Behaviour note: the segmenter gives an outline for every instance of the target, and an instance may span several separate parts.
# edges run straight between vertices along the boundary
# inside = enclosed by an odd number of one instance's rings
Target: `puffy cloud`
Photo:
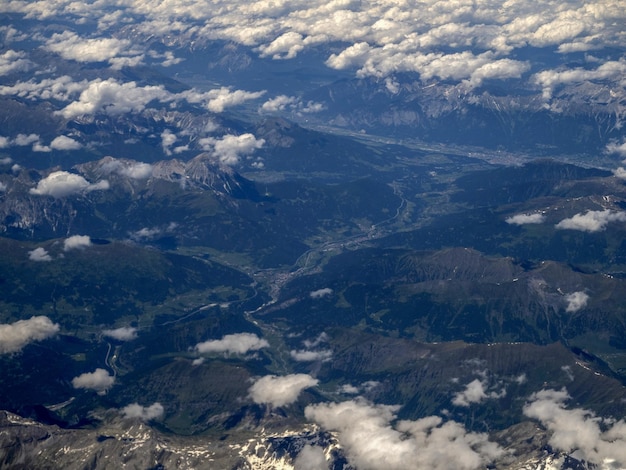
[[[58,54],[63,58],[80,62],[99,62],[108,61],[116,65],[115,61],[121,55],[128,55],[132,44],[130,40],[113,38],[112,37],[100,38],[86,39],[69,30],[62,33],[57,33],[47,40],[46,47],[50,50]],[[131,55],[137,56],[137,52]]]
[[[198,344],[193,348],[199,353],[217,353],[240,354],[245,354],[250,351],[254,351],[269,347],[269,343],[264,339],[259,338],[256,334],[248,333],[226,334],[222,339],[216,340],[209,340]]]
[[[58,171],[50,173],[46,178],[39,181],[36,188],[30,188],[30,193],[36,195],[48,195],[56,198],[60,198],[75,194],[97,190],[105,190],[109,188],[108,181],[102,180],[95,184],[91,184],[82,176],[64,171]]]
[[[264,145],[265,139],[257,139],[253,134],[247,133],[238,136],[229,134],[225,135],[218,139],[212,137],[200,139],[199,142],[204,150],[211,151],[218,158],[220,162],[229,165],[234,165],[239,163],[240,157],[245,155],[249,155]]]
[[[480,403],[488,399],[493,398],[492,399],[504,397],[506,394],[506,389],[502,388],[499,392],[494,390],[488,392],[488,385],[485,380],[475,379],[468,384],[464,390],[455,394],[452,403],[456,406],[467,407],[471,405],[471,404]]]
[[[106,157],[104,162],[101,167],[106,173],[116,173],[134,179],[148,179],[152,174],[153,167],[149,164],[141,162],[123,160],[119,160],[112,157]]]
[[[68,237],[64,241],[64,245],[63,247],[64,251],[68,251],[72,249],[84,248],[92,245],[91,240],[89,236],[83,235],[76,235]]]
[[[327,362],[332,359],[332,351],[328,350],[291,350],[290,355],[295,361],[302,362],[311,362],[316,361]]]
[[[1,54],[0,55],[0,76],[7,75],[11,73],[22,72],[29,70],[32,66],[31,61],[25,58],[26,54],[21,51],[8,50]]]
[[[32,342],[39,341],[52,337],[60,330],[59,325],[54,323],[47,316],[34,316],[27,320],[20,320],[11,324],[0,324],[0,354],[14,353],[19,351]]]
[[[325,297],[330,295],[333,293],[333,289],[329,288],[324,288],[313,291],[311,291],[309,295],[313,299],[317,299]]]
[[[617,178],[626,180],[626,169],[623,167],[618,167],[617,169],[613,170],[613,173]]]
[[[270,375],[262,377],[255,382],[249,389],[249,396],[256,404],[269,404],[275,407],[285,406],[295,402],[302,391],[308,388],[316,386],[319,381],[307,374],[290,374],[292,375],[280,376]]]
[[[294,461],[294,468],[298,470],[328,470],[329,466],[325,456],[323,448],[309,445],[305,445],[300,451]]]
[[[144,421],[154,420],[162,417],[164,413],[164,407],[160,403],[156,402],[151,405],[147,407],[142,406],[137,403],[130,404],[124,407],[121,411],[125,418],[138,418]]]
[[[589,299],[589,295],[584,292],[581,291],[577,292],[571,293],[565,296],[565,299],[567,302],[566,312],[576,312],[583,308],[587,305]]]
[[[240,90],[231,91],[229,87],[222,87],[218,89],[214,89],[204,93],[200,93],[194,90],[183,92],[177,96],[185,99],[191,103],[203,103],[209,111],[217,113],[223,112],[225,108],[239,105],[251,100],[257,99],[264,95],[266,91],[251,92]]]
[[[620,144],[614,142],[610,142],[606,147],[606,152],[611,153],[617,154],[623,157],[626,157],[626,142],[624,142]]]
[[[62,76],[55,78],[48,78],[38,82],[33,80],[25,82],[17,82],[16,84],[8,86],[0,86],[0,95],[10,95],[25,99],[32,100],[40,99],[45,100],[68,101],[74,96],[82,92],[88,85],[88,81],[74,82],[72,78],[68,76]]]
[[[509,224],[517,225],[532,224],[539,224],[544,222],[546,218],[545,216],[539,213],[535,213],[531,214],[519,214],[509,217],[505,221]]]
[[[78,100],[71,103],[61,110],[59,114],[68,119],[83,115],[89,115],[102,112],[111,115],[118,115],[133,112],[139,112],[146,108],[151,101],[170,101],[175,98],[161,86],[137,86],[135,82],[118,83],[113,77],[106,80],[93,80],[81,93]]]
[[[29,252],[28,253],[29,259],[32,261],[41,262],[45,262],[50,261],[53,259],[52,258],[47,251],[43,247],[39,247]]]
[[[263,103],[260,110],[264,112],[276,112],[283,111],[290,105],[297,103],[298,99],[292,96],[282,95],[270,99]]]
[[[431,470],[455,468],[461,470],[483,468],[489,463],[503,454],[502,449],[496,444],[489,441],[487,434],[468,433],[461,424],[452,421],[444,422],[441,417],[431,416],[415,421],[395,421],[398,407],[385,405],[375,405],[361,399],[357,399],[338,403],[326,403],[306,406],[305,416],[329,431],[335,431],[340,444],[345,450],[349,463],[363,470],[377,470],[381,468],[392,470]]]
[[[555,227],[558,229],[568,229],[582,231],[591,233],[605,230],[608,224],[612,222],[626,222],[626,212],[614,211],[608,209],[601,211],[588,211],[584,214],[580,213],[559,222]]]
[[[116,329],[107,329],[102,331],[103,335],[114,339],[120,341],[129,341],[133,340],[137,338],[137,328],[131,327],[121,327]]]
[[[523,409],[524,415],[537,420],[551,433],[549,444],[555,449],[570,454],[575,454],[576,458],[598,466],[609,463],[610,468],[624,468],[626,464],[626,423],[622,418],[618,421],[611,419],[604,419],[585,409],[566,409],[566,403],[570,397],[566,390],[542,390],[532,395]]]
[[[105,369],[97,368],[94,372],[88,373],[84,373],[72,379],[72,384],[74,388],[81,389],[87,389],[96,391],[101,394],[106,392],[110,388],[112,387],[116,379],[108,373]]]
[[[57,136],[50,144],[50,148],[56,150],[77,150],[82,148],[82,144],[71,138],[66,136]]]

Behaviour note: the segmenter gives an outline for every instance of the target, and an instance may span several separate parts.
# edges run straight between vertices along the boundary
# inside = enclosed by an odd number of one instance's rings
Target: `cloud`
[[[8,86],[0,86],[0,95],[9,95],[30,100],[53,100],[63,102],[70,100],[74,96],[82,92],[90,84],[86,81],[76,82],[70,77],[65,75],[57,78],[47,78],[38,82],[33,80],[25,82],[17,82],[16,84]]]
[[[555,227],[558,229],[568,229],[582,231],[591,233],[605,230],[608,224],[612,222],[626,222],[626,212],[614,211],[608,209],[601,211],[588,211],[584,214],[580,213],[559,222]]]
[[[62,33],[54,33],[46,42],[47,49],[58,54],[65,59],[81,62],[102,62],[107,61],[113,65],[113,67],[118,69],[125,65],[137,65],[141,62],[142,56],[138,51],[132,51],[132,44],[130,40],[126,39],[119,39],[111,37],[86,39],[81,37],[75,33],[70,31],[65,31]]]
[[[47,316],[34,316],[27,320],[20,320],[11,324],[0,324],[0,354],[14,353],[19,351],[32,342],[39,341],[49,338],[55,335],[60,329],[59,325],[54,323]]]
[[[332,351],[328,350],[320,350],[316,351],[310,350],[291,350],[290,355],[295,361],[302,362],[311,362],[316,361],[327,362],[332,359]]]
[[[323,288],[313,291],[311,291],[309,295],[312,299],[316,299],[323,298],[323,297],[331,295],[333,293],[333,289],[329,288]]]
[[[64,240],[64,245],[63,247],[64,251],[68,251],[72,249],[78,249],[87,247],[92,245],[91,240],[89,236],[83,235],[75,235],[69,237]]]
[[[71,138],[66,136],[57,136],[50,144],[50,148],[56,150],[77,150],[82,148],[82,144]]]
[[[623,167],[618,167],[617,169],[613,170],[613,175],[618,178],[621,179],[625,179],[626,181],[626,169]]]
[[[275,407],[285,406],[295,402],[302,391],[308,388],[316,386],[319,381],[307,374],[290,374],[292,375],[280,376],[270,375],[262,377],[255,382],[249,389],[249,396],[256,404],[269,404]]]
[[[269,347],[269,343],[264,339],[259,338],[256,334],[248,333],[238,333],[236,334],[225,335],[222,339],[216,340],[209,340],[198,344],[193,348],[199,353],[216,353],[239,354],[245,354],[250,351],[254,351]]]
[[[532,224],[539,224],[544,222],[546,218],[545,216],[539,213],[535,213],[531,214],[519,214],[509,217],[505,221],[509,224],[517,225]]]
[[[306,444],[300,451],[294,461],[294,469],[299,470],[328,470],[329,466],[324,453],[324,448],[313,446]]]
[[[583,308],[587,305],[589,299],[589,295],[584,292],[581,291],[577,292],[571,293],[565,296],[565,299],[567,302],[566,312],[576,312]]]
[[[260,110],[264,112],[276,112],[283,111],[290,105],[297,103],[297,99],[294,96],[280,95],[276,97],[268,100],[261,106]]]
[[[42,247],[38,247],[33,250],[28,252],[28,254],[29,260],[37,262],[45,262],[52,261],[52,258],[47,251]]]
[[[107,180],[102,180],[94,184],[89,183],[86,179],[79,175],[63,171],[56,171],[51,173],[45,178],[39,181],[36,188],[30,188],[30,193],[36,195],[48,195],[57,198],[61,198],[72,195],[97,190],[105,190],[109,188],[109,184]]]
[[[156,402],[151,405],[147,407],[142,406],[137,403],[130,404],[124,407],[121,411],[125,418],[138,418],[144,421],[148,421],[160,418],[164,415],[164,407],[160,403]]]
[[[626,464],[626,422],[622,420],[605,419],[597,416],[591,411],[579,408],[571,409],[566,409],[566,402],[571,398],[566,390],[561,390],[542,390],[531,395],[523,410],[524,416],[538,420],[550,433],[549,444],[555,449],[575,456],[577,460],[582,460],[598,466],[610,462],[610,468],[623,468]]]
[[[93,390],[101,394],[105,392],[112,387],[115,381],[114,377],[110,375],[107,371],[101,368],[97,368],[94,372],[88,373],[84,373],[72,379],[73,388]]]
[[[0,55],[0,76],[7,75],[11,73],[16,73],[28,71],[33,65],[31,61],[25,58],[26,54],[21,51],[8,50],[1,54]]]
[[[105,80],[98,79],[91,82],[81,93],[78,100],[69,104],[57,113],[68,119],[83,115],[92,115],[98,113],[105,113],[109,115],[116,115],[139,112],[145,109],[151,101],[169,102],[175,98],[161,86],[137,86],[135,82],[120,83],[112,78]]]
[[[115,173],[137,180],[149,178],[152,174],[153,166],[147,163],[124,160],[119,160],[112,157],[105,157],[104,162],[101,167],[104,171],[110,174]]]
[[[229,134],[225,135],[218,139],[211,137],[200,139],[199,142],[205,151],[212,151],[213,155],[217,157],[222,164],[233,165],[239,163],[240,157],[246,155],[250,155],[256,150],[262,148],[265,142],[265,139],[257,139],[253,134],[247,133],[238,136]]]
[[[485,380],[476,379],[468,383],[464,391],[456,393],[452,401],[455,406],[468,407],[472,404],[480,403],[488,399],[495,399],[504,397],[507,389],[503,388],[499,391],[492,390],[488,392],[488,385]]]
[[[448,469],[467,470],[484,467],[490,462],[504,454],[502,450],[497,444],[489,441],[487,435],[467,432],[461,424],[452,421],[444,422],[441,417],[431,416],[415,421],[396,421],[397,406],[375,405],[360,398],[339,403],[325,403],[306,406],[305,416],[325,429],[336,433],[339,443],[345,450],[349,463],[362,470],[377,470],[383,468],[391,470],[429,470]]]
[[[116,329],[107,329],[102,331],[103,335],[114,339],[120,341],[129,341],[133,340],[137,338],[137,328],[131,327],[121,327]]]
[[[240,90],[231,91],[229,87],[223,87],[202,93],[192,90],[181,93],[179,96],[185,99],[190,103],[203,103],[209,111],[216,113],[221,113],[227,108],[243,104],[248,101],[257,99],[264,95],[266,91],[251,92]]]
[[[617,154],[623,157],[626,157],[626,142],[624,142],[620,144],[613,142],[612,142],[608,144],[607,143],[606,150],[608,153]]]

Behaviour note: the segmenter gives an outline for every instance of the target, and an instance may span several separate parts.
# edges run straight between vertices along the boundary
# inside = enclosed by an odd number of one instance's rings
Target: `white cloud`
[[[226,108],[240,105],[248,101],[257,99],[264,95],[266,91],[250,92],[242,90],[236,90],[232,91],[227,87],[221,87],[221,88],[208,91],[209,92],[200,93],[195,90],[186,91],[177,96],[185,99],[190,103],[203,103],[209,111],[216,113],[223,112]]]
[[[51,173],[45,178],[39,181],[36,188],[30,188],[30,193],[36,195],[48,195],[56,198],[60,198],[75,194],[97,190],[105,190],[109,188],[108,181],[102,180],[94,184],[89,183],[86,179],[79,175],[63,171],[56,171]]]
[[[38,82],[33,80],[25,82],[17,82],[16,84],[8,86],[0,86],[0,95],[10,95],[29,100],[52,100],[64,102],[69,100],[74,96],[82,92],[88,85],[88,81],[74,82],[72,78],[68,76],[60,76],[62,77],[44,79]]]
[[[532,395],[523,410],[525,416],[538,420],[550,433],[549,444],[554,448],[570,455],[574,454],[576,458],[598,466],[608,464],[607,468],[624,468],[626,464],[626,424],[625,420],[604,419],[585,409],[566,409],[566,403],[570,398],[568,392],[564,389],[559,391],[555,390],[543,390]]]
[[[98,113],[105,113],[111,115],[118,115],[133,112],[139,112],[146,108],[150,102],[155,101],[169,102],[175,98],[161,86],[137,86],[135,82],[118,83],[113,77],[106,80],[97,79],[91,82],[81,93],[78,100],[69,104],[58,113],[68,119],[83,115],[90,115]]]
[[[260,110],[264,112],[275,112],[284,111],[288,106],[293,104],[297,102],[296,98],[292,96],[282,95],[270,99],[263,103]]]
[[[318,384],[318,380],[306,374],[290,374],[292,375],[280,376],[269,375],[260,378],[249,388],[249,396],[256,404],[269,404],[275,407],[285,406],[295,402],[302,391]]]
[[[626,180],[626,169],[623,167],[618,167],[617,169],[613,170],[613,173],[617,178]]]
[[[96,391],[99,393],[103,393],[113,386],[116,379],[105,370],[101,368],[97,368],[94,372],[88,373],[84,373],[72,379],[72,384],[74,388],[81,389],[87,389]]]
[[[64,251],[68,251],[72,249],[84,248],[92,245],[91,240],[89,236],[83,235],[76,235],[68,237],[64,241],[64,248],[63,246]]]
[[[332,351],[328,350],[291,350],[290,355],[295,361],[302,362],[311,362],[316,361],[327,362],[332,359]]]
[[[505,221],[509,224],[517,225],[532,224],[539,224],[544,222],[546,218],[545,216],[539,213],[535,213],[531,214],[519,214],[509,217]]]
[[[623,157],[626,157],[626,141],[620,144],[619,144],[615,142],[612,142],[608,144],[607,143],[606,150],[609,153],[617,154]]]
[[[568,229],[589,232],[596,232],[605,230],[608,224],[612,222],[626,222],[626,212],[614,211],[608,209],[601,211],[588,211],[584,214],[580,213],[559,222],[555,227],[558,229]]]
[[[120,341],[129,341],[133,340],[137,338],[137,328],[133,327],[120,327],[115,329],[107,329],[102,331],[103,335],[114,339]]]
[[[245,354],[250,351],[256,351],[264,348],[269,347],[269,343],[264,339],[259,338],[256,334],[248,333],[239,333],[235,334],[225,335],[222,339],[216,340],[209,340],[198,344],[193,348],[199,353],[216,353],[239,354]]]
[[[34,316],[27,320],[20,320],[11,324],[0,324],[0,354],[13,353],[17,352],[32,342],[39,341],[52,337],[60,330],[59,325],[54,323],[47,316]]]
[[[132,51],[132,44],[130,40],[110,37],[86,39],[69,30],[62,33],[57,33],[52,35],[46,42],[46,46],[49,50],[58,54],[63,58],[80,62],[100,62],[109,61],[113,66],[113,68],[120,68],[124,65],[137,65],[141,62],[142,56],[139,51]]]
[[[305,445],[300,451],[294,461],[294,469],[299,470],[328,470],[329,466],[324,453],[324,449],[320,447],[308,445]]]
[[[227,134],[218,139],[210,137],[201,139],[198,141],[205,151],[210,151],[218,158],[220,162],[229,165],[233,165],[238,164],[241,156],[250,155],[256,150],[262,148],[265,142],[265,139],[257,139],[253,134],[248,133],[240,135],[235,135]]]
[[[565,296],[565,299],[567,302],[566,312],[576,312],[583,308],[587,305],[589,299],[589,295],[584,292],[581,291],[577,292],[571,293]]]
[[[66,136],[57,136],[50,144],[50,148],[56,150],[77,150],[82,148],[82,144],[71,138]]]
[[[325,403],[306,406],[305,416],[327,430],[336,432],[339,443],[344,449],[350,464],[362,470],[377,470],[383,468],[390,470],[429,470],[448,469],[467,470],[485,467],[488,463],[501,456],[503,452],[497,444],[489,441],[487,434],[469,433],[458,423],[452,421],[444,422],[440,417],[432,416],[415,421],[395,421],[398,407],[383,405],[375,405],[361,399],[357,399],[338,403]]]
[[[37,262],[45,262],[52,261],[52,258],[47,251],[42,247],[38,247],[33,250],[28,252],[29,260]]]
[[[475,379],[466,385],[465,389],[463,391],[456,393],[452,401],[455,406],[468,407],[472,404],[480,403],[488,399],[496,399],[506,396],[506,388],[502,387],[499,391],[494,390],[494,388],[489,386],[486,379],[487,373],[486,371],[479,371],[479,374],[484,377],[481,379]]]
[[[309,295],[313,299],[317,299],[325,297],[330,295],[333,293],[333,289],[329,288],[324,288],[313,291],[311,291]]]
[[[145,163],[137,162],[130,165],[120,169],[120,174],[124,175],[133,179],[145,179],[149,178],[152,174],[152,165]]]
[[[130,404],[124,407],[121,411],[125,418],[138,418],[144,421],[148,421],[160,418],[164,415],[164,407],[160,403],[156,402],[151,405],[147,407],[142,406],[137,403]]]
[[[8,50],[1,54],[0,55],[0,76],[7,75],[11,73],[22,72],[29,70],[32,66],[32,62],[24,57],[27,55],[21,51]]]

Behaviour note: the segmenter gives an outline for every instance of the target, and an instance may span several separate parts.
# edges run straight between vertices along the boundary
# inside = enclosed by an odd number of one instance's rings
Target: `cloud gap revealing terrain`
[[[626,469],[626,10],[620,0],[571,1],[313,0],[253,1],[7,0],[0,7],[0,468],[358,469]]]

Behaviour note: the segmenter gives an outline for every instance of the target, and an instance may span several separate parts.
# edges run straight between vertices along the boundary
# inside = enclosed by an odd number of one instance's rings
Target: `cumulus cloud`
[[[290,355],[295,361],[302,362],[312,362],[316,361],[327,362],[332,359],[332,351],[328,350],[291,350]]]
[[[161,418],[164,413],[164,407],[160,403],[156,402],[151,405],[146,407],[142,406],[137,403],[130,404],[124,407],[121,411],[125,418],[138,418],[144,421],[148,421]]]
[[[108,373],[105,369],[97,368],[94,372],[84,373],[72,379],[73,388],[93,390],[101,394],[106,392],[110,388],[112,387],[116,379]]]
[[[123,176],[138,180],[142,179],[146,179],[152,176],[152,172],[153,168],[152,165],[146,163],[126,160],[119,160],[112,157],[105,157],[104,162],[101,167],[106,173],[117,173]]]
[[[624,212],[607,209],[602,211],[588,211],[584,214],[580,213],[559,222],[555,227],[558,229],[567,229],[588,232],[597,232],[605,230],[608,224],[612,222],[626,222],[626,213]]]
[[[264,95],[266,91],[251,92],[240,90],[232,90],[226,86],[218,89],[214,89],[207,92],[201,93],[194,90],[181,93],[179,96],[186,99],[189,103],[203,103],[209,111],[216,113],[221,113],[227,108],[243,104],[248,101],[257,99]]]
[[[50,144],[50,148],[56,150],[77,150],[82,148],[82,144],[75,140],[69,137],[65,136],[57,136]]]
[[[480,403],[488,399],[500,398],[506,395],[506,391],[505,387],[498,391],[493,390],[488,392],[488,385],[484,379],[475,379],[466,385],[466,387],[463,391],[456,393],[452,401],[455,406],[468,407],[472,404]]]
[[[289,106],[294,104],[298,101],[295,97],[291,96],[283,95],[278,96],[270,99],[263,103],[260,109],[263,112],[267,112],[269,113],[283,111]]]
[[[103,335],[114,339],[120,341],[129,341],[133,340],[137,338],[137,328],[131,327],[120,327],[115,329],[106,329],[102,331]]]
[[[621,142],[623,143],[619,144],[615,142],[612,142],[608,144],[607,143],[606,150],[608,153],[617,154],[623,157],[626,157],[626,142]]]
[[[319,381],[307,374],[290,374],[292,375],[280,376],[270,375],[262,377],[256,381],[249,389],[249,396],[256,404],[269,404],[275,407],[285,406],[295,402],[303,390],[317,385]]]
[[[505,221],[509,224],[515,225],[534,224],[539,224],[544,222],[546,218],[545,216],[539,213],[535,213],[531,214],[519,214],[509,217]]]
[[[131,41],[127,39],[119,39],[110,37],[100,38],[84,38],[71,31],[65,31],[62,33],[57,33],[52,35],[46,42],[46,47],[66,59],[81,62],[103,62],[107,61],[113,65],[113,68],[120,68],[125,65],[139,65],[143,56],[138,52],[133,50]]]
[[[28,71],[32,66],[32,62],[24,57],[27,55],[21,51],[8,50],[1,54],[0,55],[0,76],[7,75],[11,73],[16,73]]]
[[[385,405],[376,405],[361,399],[357,399],[338,403],[325,403],[306,406],[305,416],[327,430],[336,432],[339,443],[345,450],[349,463],[363,470],[377,470],[381,468],[392,470],[431,470],[455,468],[461,470],[483,468],[489,463],[503,454],[502,449],[496,444],[489,441],[487,434],[468,433],[461,424],[452,421],[444,422],[441,417],[431,416],[415,421],[396,421],[396,413],[400,407]]]
[[[89,236],[83,235],[75,235],[65,239],[63,248],[65,252],[74,249],[79,249],[91,246],[91,240]]]
[[[205,151],[210,151],[218,158],[220,162],[229,165],[234,165],[239,163],[241,156],[250,155],[256,150],[262,148],[265,142],[265,139],[257,139],[253,134],[247,133],[238,136],[229,134],[225,135],[220,138],[213,138],[211,137],[200,139],[199,142]]]
[[[83,115],[90,115],[98,113],[105,113],[111,115],[117,115],[134,112],[139,112],[145,109],[151,101],[169,102],[175,98],[161,86],[137,86],[135,82],[120,83],[112,78],[105,80],[98,79],[93,81],[81,92],[78,100],[71,103],[61,110],[59,114],[68,119]]]
[[[613,170],[613,175],[618,178],[626,180],[626,169],[623,167],[618,167],[617,169]]]
[[[47,316],[34,316],[27,320],[20,320],[11,324],[0,324],[0,354],[14,353],[21,350],[30,343],[43,340],[54,336],[60,329],[59,325],[54,323]]]
[[[94,184],[89,183],[86,179],[79,175],[63,171],[56,171],[51,173],[45,178],[39,181],[36,187],[30,189],[30,193],[36,195],[48,195],[57,198],[61,198],[75,194],[99,190],[105,190],[109,188],[108,181],[102,180]]]
[[[580,291],[578,292],[571,293],[565,296],[565,299],[567,303],[566,311],[572,313],[577,311],[583,308],[587,305],[589,299],[589,295],[584,292]]]
[[[591,411],[579,408],[571,409],[566,409],[566,403],[570,398],[566,390],[542,390],[532,395],[523,409],[524,415],[537,420],[551,433],[549,443],[553,448],[595,465],[601,466],[605,463],[610,463],[610,468],[623,468],[626,464],[626,422],[622,419],[616,421],[612,419],[605,419],[597,416]]]
[[[30,80],[26,82],[19,81],[13,85],[8,85],[0,86],[0,95],[13,95],[22,99],[35,100],[52,100],[64,102],[69,100],[83,91],[90,84],[86,81],[75,82],[71,77],[65,75],[57,78],[47,78],[40,81]]]
[[[52,257],[50,255],[47,250],[42,247],[38,247],[33,250],[28,252],[29,260],[37,262],[45,262],[52,261]]]
[[[194,348],[198,353],[216,353],[239,354],[245,354],[250,351],[256,351],[264,348],[269,347],[269,343],[264,339],[259,338],[256,334],[248,333],[226,334],[222,339],[216,340],[210,340],[196,344]]]

